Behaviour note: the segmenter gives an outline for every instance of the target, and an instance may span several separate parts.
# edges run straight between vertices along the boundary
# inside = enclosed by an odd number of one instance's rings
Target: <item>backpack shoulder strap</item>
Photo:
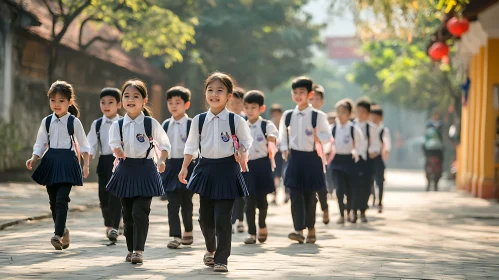
[[[122,145],[123,145],[123,130],[124,118],[122,118],[118,120],[119,129],[120,137]]]
[[[230,112],[229,115],[229,124],[231,132],[231,135],[235,135],[236,134],[235,131],[235,117],[234,113]]]
[[[205,113],[201,113],[199,116],[198,131],[201,138],[201,135],[203,127],[207,114],[206,111]]]
[[[52,114],[50,115],[48,115],[45,120],[45,126],[47,134],[49,134],[49,130],[52,118]]]
[[[381,143],[383,144],[383,138],[385,130],[384,128],[384,126],[380,132],[380,135],[379,135]]]
[[[74,124],[75,116],[71,115],[68,117],[67,126],[68,134],[71,136],[75,135],[74,134]]]
[[[97,119],[96,122],[96,126],[95,126],[97,137],[100,138],[100,129],[102,124],[103,118],[101,117]]]
[[[168,128],[169,126],[170,120],[168,120],[164,122],[163,127],[164,131],[167,133],[168,132]]]
[[[290,124],[293,111],[294,110],[288,110],[284,113],[286,114],[285,119],[285,124],[286,128],[289,127]]]
[[[186,131],[187,129],[186,133],[186,137],[190,136],[189,135],[190,130],[192,122],[192,119],[188,118],[187,122],[187,126]]]
[[[145,116],[144,120],[144,124],[145,132],[150,141],[151,141],[153,137],[152,136],[152,118],[148,116]]]
[[[336,136],[335,137],[336,133],[336,125],[334,125],[332,129],[332,135],[334,139]]]
[[[318,111],[314,109],[312,111],[312,127],[315,129],[317,125],[318,113]]]
[[[355,136],[353,135],[355,135],[354,131],[355,129],[353,125],[351,125],[350,130],[350,132],[352,140],[355,140]]]
[[[262,132],[265,137],[267,136],[267,124],[268,124],[267,120],[263,119],[262,118],[261,124],[261,128]]]

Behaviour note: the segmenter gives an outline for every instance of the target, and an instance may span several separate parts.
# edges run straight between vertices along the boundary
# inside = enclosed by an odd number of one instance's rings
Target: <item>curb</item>
[[[30,221],[34,221],[41,220],[52,217],[52,214],[50,212],[45,214],[25,218],[7,222],[0,224],[0,231],[12,226],[24,223]],[[83,212],[90,209],[94,208],[99,207],[99,204],[87,204],[85,205],[79,205],[69,208],[68,212]]]

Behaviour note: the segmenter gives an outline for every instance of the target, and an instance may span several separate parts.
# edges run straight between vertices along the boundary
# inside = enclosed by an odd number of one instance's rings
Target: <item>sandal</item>
[[[193,236],[183,236],[181,241],[182,245],[189,245],[193,244]]]
[[[302,242],[303,244],[305,239],[304,236],[296,232],[293,232],[289,234],[288,237],[291,240],[297,241],[301,244]]]
[[[315,244],[316,240],[316,236],[309,235],[308,237],[307,235],[306,242],[306,243],[311,244]]]
[[[67,249],[70,245],[70,240],[69,229],[65,228],[64,234],[63,235],[61,241],[63,245],[62,246],[63,249]]]
[[[129,252],[126,257],[125,260],[125,262],[131,262],[131,258],[133,253],[131,252]]]
[[[167,246],[167,248],[172,249],[178,249],[180,247],[181,243],[181,242],[176,239],[174,240],[169,242]]]
[[[113,228],[114,229],[109,230],[108,234],[107,235],[108,239],[112,242],[117,242],[117,237],[118,239],[119,234],[118,230],[117,230]]]
[[[214,266],[214,272],[228,272],[228,270],[227,265],[223,264],[217,264],[215,265]]]
[[[203,261],[206,266],[213,267],[215,265],[214,262],[214,256],[212,255],[208,255],[210,254],[206,253],[203,258]]]
[[[132,254],[131,259],[131,263],[134,264],[143,263],[143,255],[142,253],[138,253],[136,252]]]
[[[62,250],[63,248],[63,244],[60,236],[56,235],[54,235],[51,239],[51,243],[56,250]]]

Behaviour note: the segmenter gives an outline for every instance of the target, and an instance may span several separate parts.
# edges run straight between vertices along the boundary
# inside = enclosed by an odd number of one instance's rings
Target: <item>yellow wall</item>
[[[481,155],[480,150],[482,141],[481,140],[482,134],[481,132],[483,128],[482,127],[483,118],[482,118],[484,94],[484,76],[485,56],[486,48],[482,46],[477,56],[476,74],[475,91],[476,95],[474,106],[475,110],[473,124],[475,129],[475,133],[471,136],[474,137],[473,158],[472,160],[473,164],[473,174],[471,184],[471,193],[477,197],[479,185],[479,179],[481,171],[483,164],[481,164]]]

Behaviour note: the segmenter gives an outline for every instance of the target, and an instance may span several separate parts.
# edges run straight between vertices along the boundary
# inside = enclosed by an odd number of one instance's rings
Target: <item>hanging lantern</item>
[[[445,56],[447,56],[449,52],[449,48],[445,43],[441,42],[436,42],[429,48],[428,52],[429,56],[435,61],[439,61],[440,60]]]
[[[459,37],[467,31],[468,31],[469,27],[469,22],[466,18],[462,17],[452,17],[452,18],[448,20],[446,26],[448,31],[453,35],[457,37]]]

